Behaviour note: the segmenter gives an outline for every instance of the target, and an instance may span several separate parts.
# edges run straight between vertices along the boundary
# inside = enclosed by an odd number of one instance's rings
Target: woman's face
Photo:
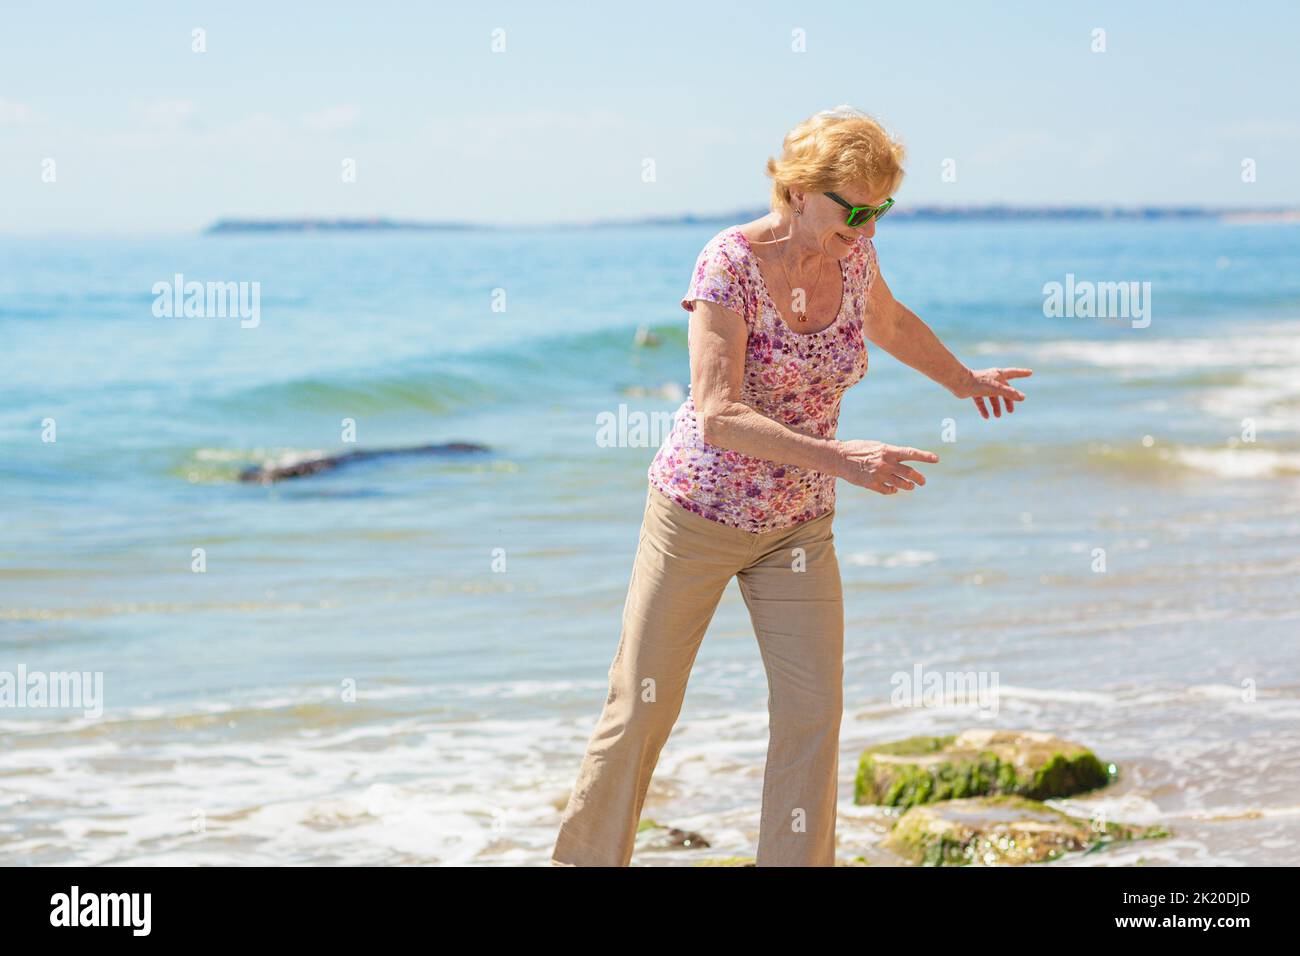
[[[802,208],[801,227],[825,254],[836,259],[843,258],[862,235],[871,239],[875,234],[875,220],[853,227],[845,225],[849,211],[821,192],[798,192],[792,190],[791,196],[795,208]],[[887,196],[871,194],[869,186],[858,185],[832,190],[840,197],[856,206],[877,205],[884,202]]]

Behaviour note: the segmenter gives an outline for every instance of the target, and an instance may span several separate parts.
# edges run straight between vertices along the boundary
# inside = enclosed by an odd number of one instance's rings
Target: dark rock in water
[[[403,448],[362,450],[341,454],[301,460],[281,465],[251,466],[242,470],[238,478],[242,482],[267,484],[286,479],[301,477],[335,469],[343,465],[382,458],[432,455],[439,456],[480,453],[490,451],[486,446],[473,443],[452,442],[448,443]]]
[[[979,729],[942,737],[917,737],[869,748],[862,753],[855,785],[855,803],[886,805],[905,808],[937,801],[1000,794],[1013,794],[1036,800],[1065,797],[1104,786],[1110,781],[1111,768],[1102,764],[1088,748],[1043,732]]]
[[[706,848],[710,846],[709,842],[698,833],[664,825],[650,819],[643,819],[638,826],[638,843],[642,848],[655,850],[676,849],[691,849]]]

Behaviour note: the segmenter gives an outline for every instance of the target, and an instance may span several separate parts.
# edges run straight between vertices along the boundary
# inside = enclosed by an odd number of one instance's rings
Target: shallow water
[[[544,863],[604,692],[656,440],[610,448],[597,440],[597,415],[670,415],[688,384],[682,296],[696,253],[718,226],[391,236],[308,236],[0,242],[0,489],[0,670],[103,672],[103,716],[56,708],[0,708],[0,859],[33,863]],[[858,753],[872,742],[986,726],[1047,730],[1089,745],[1121,772],[1112,788],[1060,807],[1171,828],[1175,835],[1052,865],[1293,863],[1300,832],[1300,335],[1300,227],[1187,224],[883,224],[876,240],[889,285],[970,365],[1030,365],[1029,402],[992,422],[874,347],[866,379],[846,395],[839,434],[916,445],[940,453],[923,490],[887,499],[840,484],[835,530],[846,591],[846,710],[841,744],[840,854],[896,863],[875,847],[893,817],[851,802]],[[766,736],[766,683],[743,605],[733,584],[701,649],[681,719],[661,758],[646,814],[705,834],[717,855],[754,853]],[[484,442],[487,457],[376,460],[267,488],[235,482],[240,467],[295,455],[448,441]],[[1070,273],[1081,279],[1151,281],[1151,323],[1043,316],[1043,286]],[[190,279],[260,282],[261,320],[154,317],[150,287],[180,272]],[[894,688],[917,668],[995,678],[995,696],[966,706],[899,706]],[[657,851],[636,862],[688,863],[691,852]],[[659,336],[657,347],[634,344],[641,325]],[[493,289],[505,289],[506,311],[492,311]]]

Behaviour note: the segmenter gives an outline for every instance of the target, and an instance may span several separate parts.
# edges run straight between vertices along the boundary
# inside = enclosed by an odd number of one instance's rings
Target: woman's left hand
[[[1007,380],[1013,378],[1027,377],[1032,375],[1032,370],[1023,368],[990,368],[981,370],[972,370],[967,381],[952,392],[959,398],[972,398],[983,418],[988,419],[989,413],[984,400],[988,399],[996,417],[1001,417],[1001,408],[999,402],[1004,403],[1008,413],[1013,412],[1014,402],[1026,400],[1025,394],[1009,384]]]

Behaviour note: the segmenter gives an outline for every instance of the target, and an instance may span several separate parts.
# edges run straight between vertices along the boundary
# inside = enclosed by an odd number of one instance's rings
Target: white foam
[[[1175,375],[1194,369],[1227,368],[1300,367],[1300,339],[1294,326],[1284,325],[1275,328],[1275,334],[1242,334],[1210,338],[1168,338],[1148,336],[1135,329],[1122,340],[1063,340],[1037,344],[1018,343],[1017,349],[1041,360],[1063,360],[1115,369],[1136,369],[1148,373]],[[976,347],[981,353],[1005,353],[1006,343],[985,342]]]
[[[856,552],[846,555],[843,560],[850,564],[862,566],[879,567],[917,567],[932,563],[937,560],[937,556],[934,552],[910,549],[892,553]]]
[[[1198,396],[1198,404],[1201,409],[1232,424],[1231,432],[1237,432],[1245,419],[1251,420],[1258,435],[1263,439],[1270,431],[1300,431],[1300,368],[1288,367],[1281,368],[1260,368],[1252,370],[1248,382],[1211,388]]]
[[[1114,706],[1118,702],[1114,695],[1093,691],[1079,691],[1057,688],[1036,688],[1004,684],[1000,683],[997,689],[998,694],[1011,698],[1040,701],[1057,701],[1081,703],[1104,706]]]
[[[224,448],[200,448],[194,454],[194,458],[199,461],[223,463],[261,461],[264,467],[282,467],[324,456],[325,452],[319,449],[306,450],[302,449],[286,448],[240,450]]]
[[[1162,456],[1204,473],[1227,478],[1260,478],[1287,475],[1300,475],[1300,452],[1279,451],[1266,448],[1252,448],[1248,450],[1240,447],[1219,449],[1191,448],[1161,451]]]
[[[40,746],[15,749],[5,795],[10,814],[41,826],[10,831],[6,850],[35,860],[71,858],[82,864],[162,865],[345,862],[353,865],[419,863],[498,865],[544,861],[555,837],[561,803],[572,786],[594,716],[455,720],[421,711],[395,719],[270,730],[258,735],[217,728],[203,735],[167,732],[160,740],[149,727],[146,752],[132,727],[103,728],[93,737],[54,734]],[[733,703],[687,706],[659,760],[646,814],[661,822],[703,832],[713,845],[707,856],[753,853],[761,796],[768,721],[761,691]],[[841,736],[841,794],[850,793],[857,755],[866,745],[926,733],[945,733],[975,725],[969,711],[881,707],[869,694],[849,692]],[[1122,706],[1119,717],[1152,710],[1149,686],[1112,692],[1002,685],[1007,726],[1057,727],[1063,736],[1095,741],[1099,733],[1072,730],[1071,713],[1096,713]],[[1294,714],[1295,699],[1279,696],[1240,704],[1238,687],[1219,683],[1168,689],[1160,701],[1197,700],[1208,708],[1263,720],[1273,711]],[[1077,800],[1080,811],[1104,810],[1110,819],[1159,822],[1170,814],[1157,812],[1145,789]],[[1218,767],[1219,754],[1200,741],[1164,741],[1157,754],[1165,765]],[[305,686],[300,693],[267,687],[257,695],[266,704],[288,705],[322,698],[322,690]],[[696,855],[662,850],[642,860],[668,864],[693,862]],[[514,685],[516,691],[545,692],[552,682],[540,682]],[[1123,750],[1112,734],[1098,755]],[[717,684],[708,666],[698,676],[711,691]],[[718,669],[729,676],[740,671],[734,662],[719,662]],[[1243,750],[1238,762],[1254,767],[1259,757]],[[751,691],[762,676],[746,665]],[[213,713],[216,707],[192,706],[187,713]],[[1286,803],[1271,815],[1294,818]],[[195,831],[196,811],[201,811],[203,827]]]
[[[1051,806],[1073,816],[1088,819],[1100,817],[1112,822],[1119,821],[1140,825],[1157,825],[1168,819],[1170,814],[1154,801],[1138,793],[1111,794],[1103,790],[1072,798],[1055,798],[1044,801]]]

